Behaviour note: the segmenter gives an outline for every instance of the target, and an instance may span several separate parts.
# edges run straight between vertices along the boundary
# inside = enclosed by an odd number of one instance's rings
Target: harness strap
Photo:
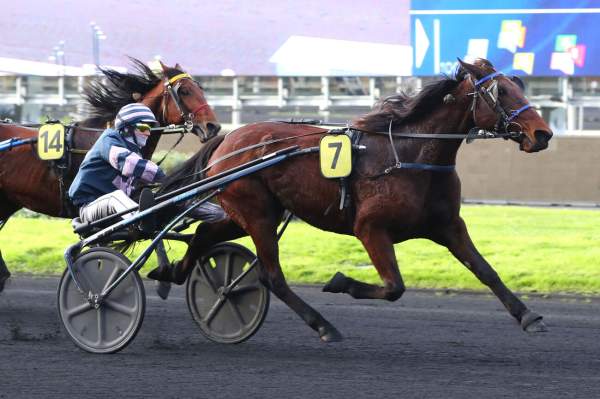
[[[350,176],[339,178],[340,190],[340,198],[339,211],[350,207],[351,203],[351,189],[349,185],[349,181],[352,177],[352,171]],[[352,146],[352,150],[356,150],[356,156],[352,157],[352,165],[351,170],[353,171],[359,153],[359,144],[362,137],[362,132],[358,130],[347,129],[347,133],[350,137]]]
[[[531,104],[526,104],[518,109],[511,112],[507,119],[508,122],[510,122],[517,117],[518,117],[519,114],[530,108],[532,108]]]
[[[160,166],[174,148],[181,142],[184,137],[184,133],[182,132],[177,140],[165,154],[157,163],[156,161],[156,165]]]
[[[209,104],[205,102],[205,103],[199,106],[193,110],[190,112],[195,115],[197,113],[203,109],[209,107]]]
[[[188,78],[192,79],[191,75],[190,75],[187,73],[183,73],[176,75],[168,80],[168,84],[172,84],[183,78]]]
[[[385,169],[383,172],[372,176],[368,176],[369,179],[373,180],[392,173],[394,170],[405,169],[422,170],[426,171],[439,172],[444,172],[446,173],[455,171],[455,165],[439,165],[420,163],[415,163],[401,162],[397,164]]]
[[[277,139],[270,140],[263,142],[258,143],[245,147],[241,148],[237,150],[227,154],[213,161],[200,171],[193,174],[198,174],[202,173],[206,171],[216,164],[232,157],[239,154],[253,149],[262,147],[267,145],[285,141],[297,138],[300,138],[320,134],[326,133],[328,131],[324,130],[323,131],[310,133],[302,135],[293,136]],[[190,175],[185,177],[190,177],[194,175],[192,175]]]
[[[503,75],[503,73],[499,71],[492,73],[474,82],[474,86],[478,86],[486,82],[487,81],[492,79],[496,77],[496,76]]]

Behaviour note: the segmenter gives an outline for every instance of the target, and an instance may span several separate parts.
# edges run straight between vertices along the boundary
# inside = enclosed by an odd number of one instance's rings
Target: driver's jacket
[[[105,130],[90,150],[86,155],[76,176],[69,189],[69,196],[74,205],[79,208],[93,201],[101,196],[120,189],[130,197],[134,182],[138,179],[147,183],[155,182],[163,179],[165,175],[161,169],[154,163],[141,157],[141,151],[139,147],[126,139],[117,131],[109,128]]]

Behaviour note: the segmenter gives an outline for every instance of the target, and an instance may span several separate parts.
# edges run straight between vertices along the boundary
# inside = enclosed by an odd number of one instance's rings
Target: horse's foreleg
[[[496,272],[477,250],[469,235],[465,224],[462,218],[458,218],[455,222],[443,229],[437,232],[434,238],[435,241],[447,247],[454,256],[464,265],[484,284],[489,287],[502,303],[513,317],[519,321],[523,329],[528,332],[537,332],[546,331],[546,327],[541,318],[543,317],[533,312],[506,287]]]
[[[0,209],[2,209],[0,212],[0,230],[5,226],[7,222],[11,215],[19,209],[19,207],[9,202],[3,201],[0,194]],[[0,251],[0,293],[4,290],[6,283],[11,275],[3,258]]]
[[[361,240],[381,278],[384,283],[383,287],[358,281],[339,272],[337,272],[329,282],[323,287],[323,291],[336,293],[343,292],[348,294],[357,299],[382,299],[394,301],[400,298],[405,291],[405,287],[399,271],[392,242],[386,230],[370,227],[372,226],[366,226],[357,233],[357,237]]]
[[[252,226],[248,228],[257,249],[257,255],[260,260],[259,272],[261,281],[281,300],[294,311],[314,330],[318,332],[321,340],[325,342],[334,342],[342,340],[342,336],[333,325],[332,325],[319,313],[294,293],[287,284],[279,263],[278,244],[276,236],[276,224],[262,224],[253,220]]]

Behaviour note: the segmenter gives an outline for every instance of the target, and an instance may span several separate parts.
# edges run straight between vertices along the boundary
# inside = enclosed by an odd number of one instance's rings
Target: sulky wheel
[[[96,310],[87,300],[87,293],[98,294],[111,283],[130,265],[130,261],[123,255],[109,248],[97,247],[83,253],[76,258],[73,267],[78,279],[86,293],[85,297],[78,289],[68,270],[64,272],[59,284],[58,295],[58,308],[60,318],[67,333],[74,343],[82,349],[92,353],[114,353],[126,347],[133,339],[141,326],[145,310],[145,293],[143,283],[137,272],[133,271],[102,301]]]
[[[212,341],[223,343],[240,343],[251,337],[261,326],[266,316],[269,305],[269,290],[260,283],[256,266],[241,279],[237,285],[227,288],[242,272],[248,269],[255,259],[255,255],[243,246],[231,243],[222,243],[211,248],[199,261],[189,277],[186,286],[186,297],[188,306],[193,318],[199,326],[202,334]]]

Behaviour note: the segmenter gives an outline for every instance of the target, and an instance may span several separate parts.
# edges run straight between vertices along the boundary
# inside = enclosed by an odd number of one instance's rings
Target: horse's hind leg
[[[446,246],[457,259],[463,264],[484,284],[489,287],[503,304],[512,316],[519,321],[523,329],[528,332],[539,332],[546,331],[546,327],[541,318],[543,317],[533,312],[506,287],[496,272],[482,256],[475,247],[469,235],[464,221],[459,217],[455,222],[437,231],[433,239],[442,245]]]
[[[323,316],[305,302],[291,290],[286,281],[279,262],[278,245],[276,234],[277,222],[271,223],[265,223],[254,219],[248,229],[257,249],[257,254],[261,263],[260,271],[261,281],[281,300],[293,310],[314,330],[318,332],[321,340],[325,342],[334,342],[342,340],[342,336],[333,325],[323,318]]]
[[[378,286],[358,281],[339,272],[335,274],[331,280],[323,287],[323,291],[335,293],[343,292],[348,294],[357,299],[385,299],[390,301],[394,301],[400,298],[405,291],[405,287],[399,271],[392,242],[388,234],[385,230],[366,225],[357,232],[357,237],[361,240],[381,278],[384,282],[384,286]]]

